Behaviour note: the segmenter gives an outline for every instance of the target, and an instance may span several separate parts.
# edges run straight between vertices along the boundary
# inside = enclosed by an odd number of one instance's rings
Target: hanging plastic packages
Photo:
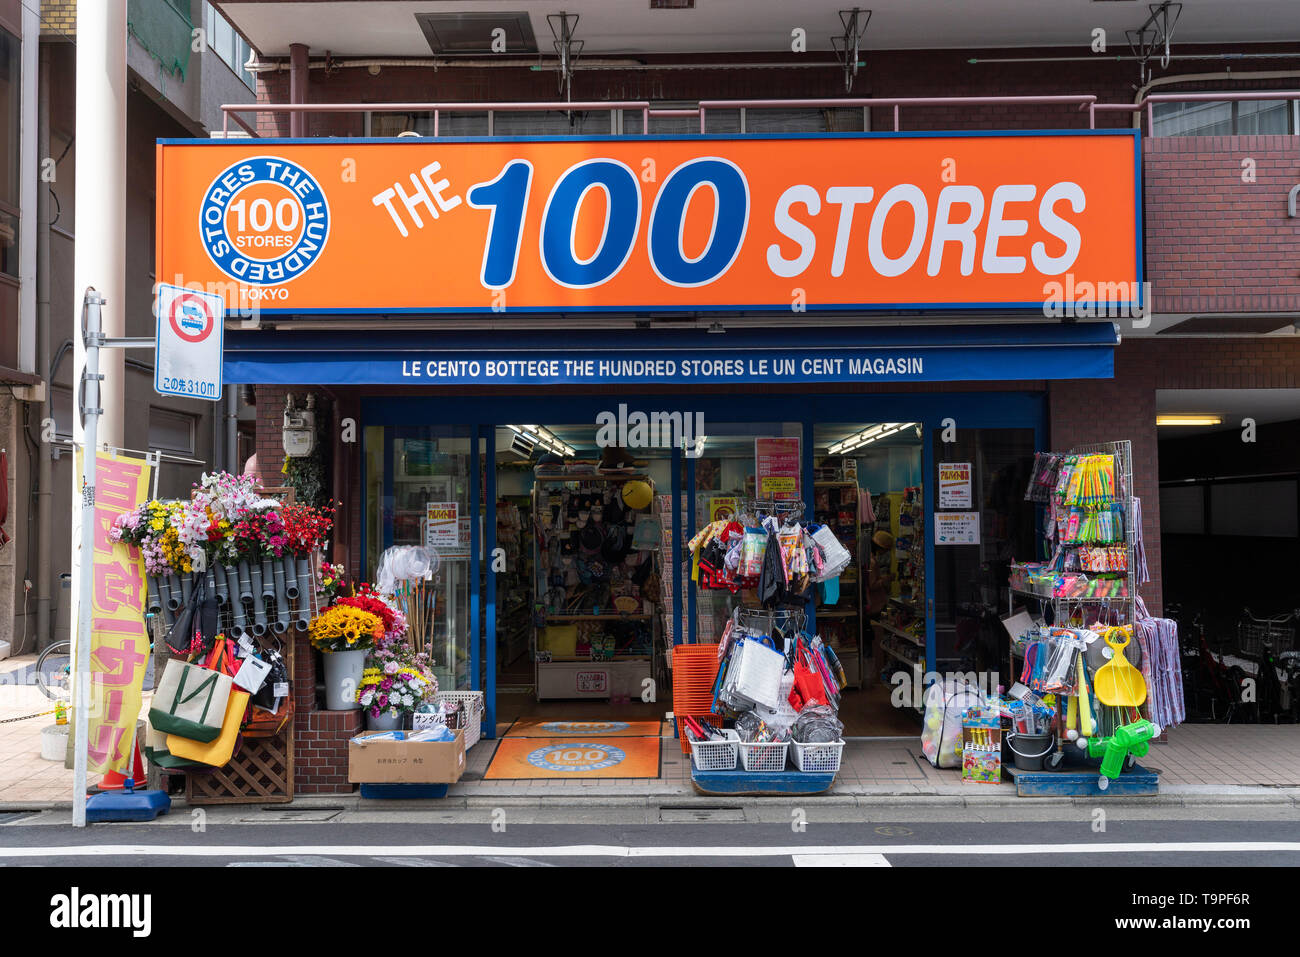
[[[813,533],[813,539],[821,549],[826,562],[820,570],[817,580],[821,581],[838,576],[850,563],[852,556],[836,538],[827,525],[821,525]]]
[[[760,527],[751,526],[746,527],[740,550],[739,577],[755,579],[761,574],[768,538],[766,530]]]
[[[936,767],[958,767],[961,763],[962,718],[968,708],[983,706],[981,696],[975,685],[960,684],[956,678],[949,678],[944,681],[932,683],[926,693],[924,726],[922,732],[922,750],[927,759]]]

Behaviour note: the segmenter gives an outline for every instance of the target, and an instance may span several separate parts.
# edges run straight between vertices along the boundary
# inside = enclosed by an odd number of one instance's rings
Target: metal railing
[[[1133,103],[1099,103],[1093,94],[1002,96],[705,100],[693,108],[655,108],[647,101],[583,101],[436,103],[374,103],[222,104],[224,134],[228,134],[231,120],[254,137],[261,135],[240,114],[415,112],[432,114],[434,138],[440,135],[440,117],[442,113],[511,112],[606,112],[635,111],[641,113],[642,131],[648,131],[650,118],[699,118],[699,133],[706,134],[709,111],[780,109],[893,109],[893,131],[901,132],[901,109],[919,107],[955,107],[960,109],[983,106],[1032,107],[1056,105],[1071,106],[1088,113],[1088,127],[1095,130],[1097,112],[1138,112],[1146,108],[1148,136],[1154,128],[1154,105],[1172,102],[1220,102],[1300,99],[1300,91],[1266,90],[1217,93],[1152,93]]]

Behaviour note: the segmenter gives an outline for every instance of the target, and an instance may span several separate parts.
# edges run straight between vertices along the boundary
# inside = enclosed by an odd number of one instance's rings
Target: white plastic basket
[[[752,772],[774,772],[785,771],[788,742],[741,742],[737,743],[743,770]]]
[[[793,760],[797,769],[802,772],[837,773],[839,769],[845,742],[841,741],[829,743],[808,743],[792,742]]]
[[[705,741],[689,740],[692,751],[692,758],[695,768],[700,771],[735,770],[737,763],[737,745],[740,737],[734,730],[722,729],[722,733],[728,740],[722,741],[714,739]]]
[[[435,697],[434,702],[435,706],[448,701],[461,703],[463,707],[463,734],[466,751],[480,740],[482,720],[484,715],[484,693],[480,691],[439,691]]]

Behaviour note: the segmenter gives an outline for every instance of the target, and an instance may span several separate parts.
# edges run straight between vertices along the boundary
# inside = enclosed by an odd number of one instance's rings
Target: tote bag
[[[249,694],[241,689],[234,689],[230,694],[224,713],[219,735],[209,742],[204,743],[170,734],[166,737],[169,753],[175,757],[215,767],[222,767],[230,761],[238,738],[243,717],[248,706]]]
[[[153,697],[149,717],[151,726],[159,732],[205,743],[213,741],[221,731],[227,703],[231,694],[232,680],[228,675],[193,664],[174,659],[169,661]]]

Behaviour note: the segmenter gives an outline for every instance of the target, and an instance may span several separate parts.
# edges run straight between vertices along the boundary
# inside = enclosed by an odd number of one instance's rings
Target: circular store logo
[[[276,285],[296,279],[318,260],[329,236],[329,207],[319,183],[306,169],[293,162],[273,155],[246,158],[228,167],[213,180],[202,199],[199,227],[203,245],[213,263],[225,274],[241,282],[256,285]]]
[[[617,747],[591,742],[575,742],[558,745],[550,745],[531,752],[527,759],[530,764],[540,769],[564,773],[582,773],[600,770],[618,765],[626,759],[626,753]]]
[[[628,722],[612,721],[552,721],[541,724],[541,729],[552,734],[575,734],[596,735],[627,730],[629,726]]]

